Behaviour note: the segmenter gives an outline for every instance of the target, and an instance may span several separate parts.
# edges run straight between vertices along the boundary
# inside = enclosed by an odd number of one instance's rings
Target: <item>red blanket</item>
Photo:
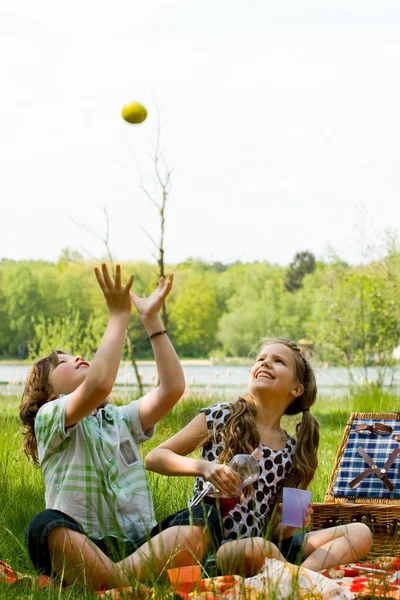
[[[321,572],[322,574],[337,581],[342,586],[347,588],[361,598],[391,598],[400,600],[400,558],[382,557],[375,562],[368,564],[354,564],[332,568]]]
[[[360,598],[389,598],[400,600],[400,558],[382,557],[372,564],[353,564],[329,569],[322,571],[323,575],[334,580],[342,586],[354,593]],[[50,578],[46,576],[33,577],[29,575],[16,572],[8,565],[0,560],[0,581],[7,584],[12,584],[24,580],[35,586],[43,588],[51,584]],[[131,588],[126,588],[118,590],[110,590],[97,592],[100,598],[107,600],[144,600],[144,598],[154,598],[158,595],[151,590],[139,593]],[[220,599],[225,595],[222,589]]]

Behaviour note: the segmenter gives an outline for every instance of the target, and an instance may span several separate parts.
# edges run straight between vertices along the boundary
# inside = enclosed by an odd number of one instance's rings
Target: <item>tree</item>
[[[144,227],[140,226],[142,230],[150,240],[155,249],[152,254],[157,263],[158,269],[158,279],[166,277],[165,265],[165,251],[166,209],[171,191],[171,178],[173,170],[166,162],[161,145],[161,134],[163,126],[161,123],[161,115],[159,107],[156,104],[157,119],[156,140],[154,150],[152,157],[152,172],[149,176],[153,184],[152,191],[147,183],[146,185],[142,169],[131,147],[130,148],[136,162],[139,175],[140,188],[144,194],[156,209],[159,217],[159,226],[158,241],[155,240],[153,235],[148,232]],[[167,308],[167,302],[165,301],[162,307],[162,320],[166,330],[168,327],[169,316]]]
[[[6,287],[7,292],[5,305],[8,315],[12,338],[10,345],[10,353],[15,354],[21,358],[25,358],[28,353],[28,344],[34,333],[33,317],[42,311],[43,305],[42,299],[39,292],[37,279],[33,274],[31,269],[25,263],[18,263],[15,267],[8,272],[8,281]]]
[[[172,336],[181,353],[185,356],[205,356],[209,354],[216,342],[217,320],[217,310],[215,290],[215,274],[211,272],[200,273],[195,271],[188,271],[182,276],[171,304],[171,314],[170,323]]]
[[[49,354],[53,349],[63,350],[72,354],[81,354],[84,356],[93,356],[97,349],[103,336],[107,321],[105,311],[92,311],[88,319],[82,319],[79,309],[75,309],[68,302],[66,314],[52,318],[46,317],[43,313],[34,319],[34,336],[29,344],[29,355],[31,359]]]
[[[248,265],[234,265],[221,275],[223,284],[219,286],[219,293],[225,293],[225,307],[218,326],[218,338],[227,354],[233,356],[246,356],[258,340],[266,336],[276,334],[283,335],[280,325],[281,319],[281,305],[283,289],[283,269],[264,263],[255,263]]]
[[[393,264],[389,267],[387,260],[351,268],[338,264],[332,265],[325,271],[325,284],[316,292],[315,307],[310,325],[310,335],[315,343],[315,347],[321,357],[347,368],[353,382],[358,383],[353,367],[362,368],[364,381],[369,381],[370,373],[369,369],[373,364],[378,373],[376,386],[382,386],[388,373],[393,377],[396,366],[392,353],[400,337],[400,323],[398,317],[400,304],[398,278],[392,275]]]
[[[62,249],[60,255],[58,259],[57,266],[61,269],[66,266],[71,265],[69,264],[79,263],[83,261],[83,255],[79,251],[71,249],[67,247]]]
[[[0,272],[0,355],[8,354],[10,348],[11,338],[11,333],[10,320],[6,305],[6,298],[4,286],[4,274]]]
[[[314,255],[308,251],[297,252],[293,260],[290,264],[287,271],[285,281],[285,287],[288,292],[293,292],[301,288],[304,276],[314,271],[316,267],[316,263]]]

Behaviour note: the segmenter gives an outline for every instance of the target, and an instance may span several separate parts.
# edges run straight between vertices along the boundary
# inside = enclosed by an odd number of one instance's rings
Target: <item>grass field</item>
[[[0,559],[10,563],[16,570],[33,573],[24,544],[24,533],[30,520],[44,508],[44,491],[40,472],[29,463],[22,449],[22,438],[18,412],[19,398],[14,396],[0,396]],[[320,465],[312,486],[314,501],[322,501],[327,486],[337,450],[349,413],[353,411],[369,411],[373,412],[392,411],[398,409],[398,400],[395,396],[380,392],[363,390],[344,397],[324,398],[319,400],[313,412],[321,425]],[[150,484],[152,488],[157,519],[186,506],[191,492],[193,482],[191,478],[169,478],[149,473]],[[164,420],[158,427],[153,440],[143,445],[143,455],[181,428],[195,416],[201,407],[213,403],[200,397],[183,400]],[[13,586],[0,585],[0,599],[4,599],[85,598],[96,598],[93,594],[73,588],[62,590],[47,590],[31,589],[24,583]],[[293,431],[296,420],[292,419],[283,424],[288,431]]]

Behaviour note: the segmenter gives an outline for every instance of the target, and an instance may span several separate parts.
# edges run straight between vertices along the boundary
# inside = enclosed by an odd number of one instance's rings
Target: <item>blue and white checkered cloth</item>
[[[354,419],[339,469],[333,492],[336,497],[358,497],[392,499],[400,499],[400,456],[395,459],[387,473],[387,477],[393,484],[395,488],[391,493],[376,474],[372,473],[363,480],[356,489],[352,489],[349,484],[358,475],[370,467],[358,453],[357,449],[361,445],[379,468],[383,468],[392,451],[400,447],[399,443],[394,439],[394,435],[400,434],[400,420],[375,419]],[[373,425],[378,422],[393,427],[393,434],[382,436],[374,433],[367,435],[356,433],[355,426],[359,424]]]

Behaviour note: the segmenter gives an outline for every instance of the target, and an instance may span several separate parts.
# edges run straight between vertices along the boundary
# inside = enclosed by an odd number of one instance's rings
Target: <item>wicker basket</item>
[[[324,502],[318,503],[313,503],[313,510],[311,530],[315,530],[353,522],[364,522],[370,527],[374,540],[372,550],[363,560],[370,561],[379,556],[400,556],[400,499],[381,499],[361,497],[336,497],[333,491],[354,419],[367,419],[378,421],[385,419],[399,421],[400,426],[400,413],[351,413],[344,432],[337,454]]]

